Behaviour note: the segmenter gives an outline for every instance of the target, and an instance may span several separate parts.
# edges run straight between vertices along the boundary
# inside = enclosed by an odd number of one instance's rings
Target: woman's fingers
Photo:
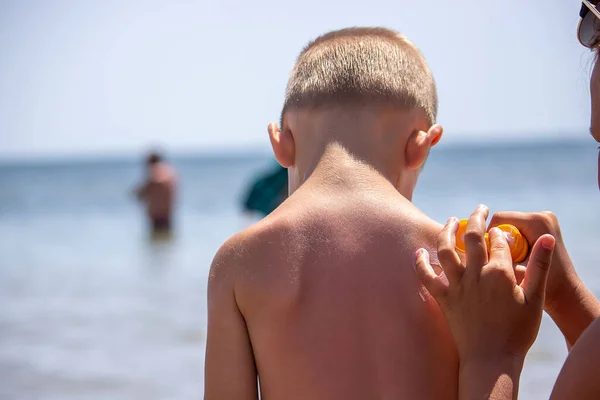
[[[436,274],[430,263],[429,254],[426,249],[419,249],[416,253],[416,257],[415,268],[418,276],[422,284],[443,309],[443,304],[445,304],[445,298],[447,293],[448,287],[442,278]]]
[[[555,243],[555,238],[551,235],[545,234],[538,239],[533,247],[522,284],[525,296],[528,302],[537,301],[543,305],[545,296],[545,292],[548,274],[552,259]]]
[[[464,272],[464,267],[456,250],[456,235],[459,225],[457,218],[450,218],[444,228],[438,236],[438,251],[437,255],[441,265],[448,280],[451,285],[457,284],[460,280]]]
[[[503,232],[497,228],[493,228],[489,231],[490,249],[490,263],[498,267],[514,273],[512,258],[509,246],[506,238]]]
[[[466,256],[466,268],[467,272],[472,271],[475,275],[479,275],[481,272],[481,268],[488,263],[488,253],[485,238],[486,222],[489,212],[488,208],[486,206],[480,205],[470,217],[466,229],[464,237]]]

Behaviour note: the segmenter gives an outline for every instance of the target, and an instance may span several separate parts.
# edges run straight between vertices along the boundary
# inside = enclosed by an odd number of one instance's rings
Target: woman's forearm
[[[459,400],[485,400],[489,399],[498,400],[512,400],[517,399],[518,393],[520,375],[523,367],[524,357],[505,357],[498,355],[476,361],[461,363],[459,379]]]
[[[560,299],[557,300],[548,311],[548,313],[562,332],[567,343],[569,349],[573,346],[580,336],[594,320],[600,316],[600,302],[589,289],[585,286],[581,280],[577,277],[573,282],[569,283],[569,289],[564,291]]]

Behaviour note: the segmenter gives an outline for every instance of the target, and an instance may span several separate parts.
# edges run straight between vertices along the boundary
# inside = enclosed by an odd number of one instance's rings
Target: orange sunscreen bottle
[[[520,232],[515,226],[507,224],[503,224],[496,227],[505,233],[504,234],[508,242],[513,262],[518,263],[524,261],[527,256],[529,250],[529,246],[526,240]],[[464,236],[466,229],[468,220],[461,220],[459,223],[459,227],[456,236],[456,249],[461,252],[465,253],[465,247]],[[489,252],[490,245],[488,233],[485,233],[485,240]]]

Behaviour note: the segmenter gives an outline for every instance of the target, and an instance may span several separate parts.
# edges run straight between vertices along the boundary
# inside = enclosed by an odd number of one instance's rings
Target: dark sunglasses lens
[[[599,32],[600,26],[600,22],[596,16],[592,12],[588,12],[583,19],[580,24],[579,29],[579,39],[583,45],[589,47],[593,47],[597,42],[597,36]]]

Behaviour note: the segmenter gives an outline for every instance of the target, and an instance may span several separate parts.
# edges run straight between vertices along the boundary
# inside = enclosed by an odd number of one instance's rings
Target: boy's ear
[[[405,151],[406,166],[411,169],[419,169],[425,162],[429,153],[430,148],[437,144],[441,139],[443,132],[443,126],[436,124],[431,126],[427,132],[416,130],[412,133],[408,140]]]
[[[271,143],[275,157],[281,166],[285,168],[291,168],[295,163],[295,142],[291,131],[284,128],[283,133],[279,128],[276,123],[270,123],[268,126],[268,130]]]
[[[429,137],[431,142],[430,147],[432,147],[436,145],[441,139],[443,134],[443,128],[442,126],[438,124],[434,124],[428,131],[427,133]]]

